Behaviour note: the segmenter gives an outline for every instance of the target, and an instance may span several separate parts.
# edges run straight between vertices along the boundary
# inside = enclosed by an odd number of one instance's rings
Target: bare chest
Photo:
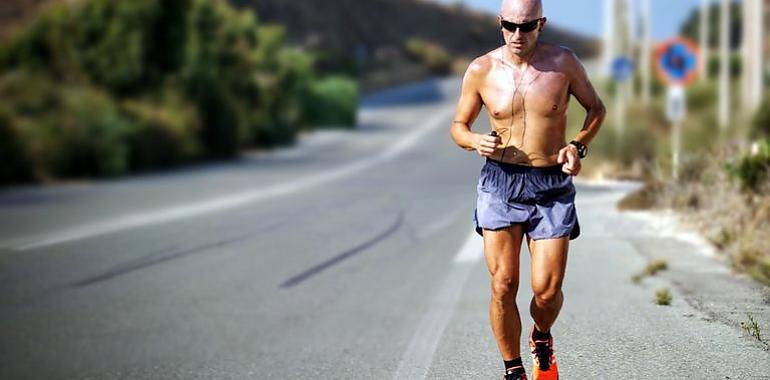
[[[531,68],[522,75],[506,68],[498,68],[488,74],[480,94],[491,119],[505,119],[524,113],[529,117],[551,118],[565,115],[569,97],[569,82],[566,74],[556,71],[541,71]]]

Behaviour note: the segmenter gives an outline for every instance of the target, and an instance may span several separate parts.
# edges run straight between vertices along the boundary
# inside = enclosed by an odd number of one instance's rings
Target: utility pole
[[[723,130],[727,129],[730,118],[729,112],[730,102],[730,77],[729,69],[730,63],[729,35],[730,0],[720,0],[720,36],[719,40],[720,48],[720,63],[719,86],[718,109],[718,122],[721,129]]]
[[[705,82],[708,75],[707,70],[708,66],[710,48],[709,35],[710,27],[709,22],[710,4],[710,0],[700,0],[700,11],[699,40],[701,58],[699,68],[699,82]]]
[[[615,49],[615,0],[604,0],[604,41],[602,54],[603,54],[601,67],[602,67],[601,72],[605,74],[606,77],[609,77],[611,73],[611,64],[616,54]]]
[[[636,21],[634,9],[634,0],[626,0],[623,9],[624,13],[623,15],[627,25],[627,32],[625,50],[625,55],[631,59],[635,67],[638,67],[639,63],[636,52],[637,34]],[[635,82],[633,77],[628,81],[626,90],[627,94],[632,97],[636,93]]]
[[[631,26],[623,27],[623,22],[630,22],[630,10],[631,0],[615,0],[613,7],[614,13],[613,22],[613,26],[615,45],[614,51],[616,55],[614,58],[626,57],[633,63],[632,53],[633,49],[631,41]],[[626,121],[626,116],[627,100],[630,96],[632,90],[633,74],[632,70],[630,78],[620,81],[616,80],[615,93],[615,121],[618,138],[618,141],[622,141],[624,133]]]
[[[641,69],[642,89],[642,99],[644,104],[647,105],[650,103],[651,69],[650,58],[651,60],[651,38],[650,33],[651,17],[650,0],[642,0],[642,7],[641,11],[642,17],[642,26],[643,30],[640,57],[639,68]]]
[[[742,74],[742,80],[741,103],[745,111],[748,115],[752,115],[757,109],[761,103],[762,92],[763,88],[763,65],[762,61],[763,37],[763,15],[764,11],[763,7],[762,0],[743,0],[743,54],[744,60]]]

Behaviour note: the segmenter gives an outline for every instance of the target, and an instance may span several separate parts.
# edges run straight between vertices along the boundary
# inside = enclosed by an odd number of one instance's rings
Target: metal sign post
[[[657,50],[655,61],[658,75],[663,82],[668,84],[666,108],[666,115],[671,125],[672,177],[676,182],[679,177],[679,172],[681,147],[681,123],[686,114],[686,104],[685,87],[692,83],[697,76],[699,64],[699,53],[695,44],[684,38],[679,37],[668,41]]]
[[[626,82],[632,77],[634,68],[633,62],[629,57],[623,56],[619,56],[613,60],[611,68],[612,79],[616,82],[615,91],[615,98],[616,118],[615,122],[618,135],[618,142],[622,138],[624,131],[626,115],[625,97],[628,90],[626,87]]]
[[[666,115],[668,120],[672,123],[671,128],[672,169],[672,177],[675,181],[678,180],[681,146],[681,122],[684,118],[686,111],[686,101],[684,88],[680,85],[673,85],[668,87],[666,106]]]

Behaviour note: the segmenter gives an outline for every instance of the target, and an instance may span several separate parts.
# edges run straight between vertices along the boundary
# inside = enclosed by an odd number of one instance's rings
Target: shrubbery
[[[10,125],[6,130],[13,134],[8,140],[15,142],[12,151],[17,157],[8,157],[13,164],[2,163],[15,169],[3,170],[4,176],[0,180],[26,179],[30,178],[45,179],[61,176],[113,176],[125,173],[127,169],[127,147],[124,140],[128,127],[128,121],[120,115],[119,109],[108,94],[93,87],[57,84],[43,76],[31,76],[23,72],[12,72],[0,79],[0,94],[10,100],[6,103],[5,122]]]
[[[626,122],[621,136],[620,130],[615,124],[615,117],[609,117],[599,136],[593,143],[589,154],[612,160],[626,167],[630,167],[634,165],[643,165],[646,172],[652,170],[649,166],[654,162],[662,148],[660,144],[669,141],[661,136],[667,136],[668,130],[668,124],[660,108],[652,105],[646,106],[636,103],[627,105]]]
[[[749,152],[740,157],[735,163],[727,163],[727,169],[733,178],[737,180],[741,188],[745,191],[759,192],[767,183],[770,178],[770,139],[765,139],[755,143],[752,152]]]
[[[196,109],[191,104],[185,103],[179,95],[166,94],[155,99],[133,100],[126,100],[122,105],[123,113],[133,121],[127,137],[129,164],[130,170],[142,170],[160,167],[169,167],[185,162],[193,161],[201,157],[202,145],[198,137],[201,129]]]
[[[413,59],[425,64],[431,72],[438,74],[448,74],[451,68],[451,58],[445,49],[440,45],[419,39],[415,38],[411,38],[406,42],[405,47],[407,55]]]
[[[358,95],[357,84],[344,77],[329,77],[311,85],[305,100],[309,119],[313,124],[320,125],[354,125],[356,121],[355,118],[356,113],[355,106]]]
[[[770,93],[765,93],[763,99],[753,120],[751,131],[752,138],[759,138],[761,137],[770,138]]]
[[[0,171],[0,182],[75,176],[109,176],[122,174],[128,171],[170,166],[201,159],[234,157],[241,148],[292,143],[300,127],[315,122],[349,123],[356,118],[357,94],[354,82],[341,78],[317,80],[310,55],[285,47],[283,29],[278,26],[260,26],[251,11],[237,11],[224,2],[205,0],[136,0],[132,1],[89,0],[50,7],[0,48],[0,132],[3,162]],[[322,97],[327,108],[308,108],[307,95]]]

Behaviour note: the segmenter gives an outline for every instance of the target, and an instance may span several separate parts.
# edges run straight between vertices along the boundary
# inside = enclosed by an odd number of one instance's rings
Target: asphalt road
[[[270,152],[251,152],[236,162],[201,166],[110,181],[76,182],[55,186],[10,188],[0,193],[0,379],[499,379],[502,365],[488,325],[489,282],[479,239],[471,229],[476,180],[483,161],[477,154],[457,149],[447,133],[460,83],[453,79],[426,83],[370,96],[362,107],[357,131],[327,131],[304,136],[297,147]],[[618,213],[613,205],[633,184],[578,184],[578,209],[584,234],[572,244],[564,288],[566,302],[553,331],[563,379],[770,379],[770,353],[733,323],[737,319],[719,318],[704,304],[693,303],[699,287],[685,276],[649,278],[636,286],[629,280],[652,256],[675,255],[670,273],[685,272],[700,282],[716,272],[739,293],[755,285],[734,281],[717,260],[700,256],[675,240],[644,229],[650,222]],[[519,305],[527,305],[530,297],[527,249],[523,250]],[[652,303],[654,291],[669,286],[675,298],[670,307]],[[759,315],[768,315],[767,305],[751,297],[747,303]],[[524,330],[532,325],[523,306]],[[476,129],[489,130],[482,117]],[[716,304],[730,302],[729,294]]]

